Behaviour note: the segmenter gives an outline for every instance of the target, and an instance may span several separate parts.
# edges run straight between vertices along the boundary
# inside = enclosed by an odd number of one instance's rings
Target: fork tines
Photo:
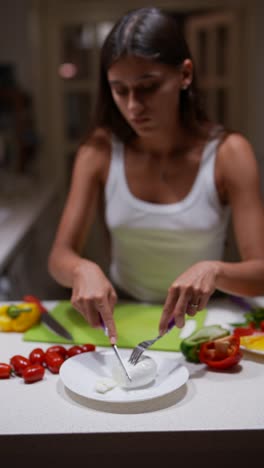
[[[138,344],[134,349],[131,354],[129,360],[129,362],[135,366],[141,356],[145,350],[151,346],[156,340],[157,339],[152,339],[154,340],[147,340]]]

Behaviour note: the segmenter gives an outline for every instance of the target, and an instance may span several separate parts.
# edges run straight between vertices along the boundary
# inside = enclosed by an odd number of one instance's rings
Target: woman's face
[[[178,70],[174,67],[163,64],[157,62],[134,56],[126,56],[115,63],[108,69],[108,79],[114,101],[123,116],[129,124],[140,137],[151,132],[174,129],[178,121],[179,109],[179,98],[181,89],[186,85],[190,84],[191,80],[191,75],[187,72],[184,63]]]

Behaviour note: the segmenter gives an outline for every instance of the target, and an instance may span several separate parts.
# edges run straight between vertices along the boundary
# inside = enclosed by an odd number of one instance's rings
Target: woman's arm
[[[98,265],[90,260],[82,258],[81,252],[94,219],[95,215],[107,176],[109,166],[111,150],[111,144],[108,136],[100,133],[78,151],[73,171],[70,189],[51,250],[48,261],[48,266],[51,276],[61,285],[72,288],[72,294],[71,301],[74,307],[79,310],[89,323],[95,327],[100,326],[99,312],[109,330],[109,337],[116,337],[115,325],[112,318],[113,308],[117,298],[115,290]]]
[[[170,287],[164,306],[159,328],[162,335],[167,329],[168,323],[173,316],[177,326],[182,327],[185,322],[185,313],[192,315],[206,306],[211,296],[216,289],[233,294],[249,296],[264,295],[264,211],[260,188],[259,172],[253,151],[247,140],[241,136],[232,134],[220,146],[216,163],[216,182],[220,199],[224,202],[229,204],[231,208],[234,231],[241,258],[239,262],[233,263],[221,261],[202,261],[195,264],[177,278]]]
[[[228,202],[231,208],[233,227],[237,244],[241,258],[241,262],[234,263],[220,262],[218,264],[216,287],[226,292],[247,296],[264,295],[264,213],[263,202],[261,194],[259,173],[257,163],[251,146],[245,138],[239,135],[230,135],[219,150],[219,177],[222,182],[223,191]]]

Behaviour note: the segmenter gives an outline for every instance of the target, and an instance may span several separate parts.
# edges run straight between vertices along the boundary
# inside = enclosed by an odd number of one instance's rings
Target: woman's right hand
[[[98,265],[90,261],[82,259],[78,264],[74,271],[71,301],[74,308],[79,311],[92,327],[97,328],[102,326],[100,319],[100,315],[108,330],[108,334],[111,344],[116,344],[117,336],[113,315],[114,307],[117,301],[117,295],[112,285]]]

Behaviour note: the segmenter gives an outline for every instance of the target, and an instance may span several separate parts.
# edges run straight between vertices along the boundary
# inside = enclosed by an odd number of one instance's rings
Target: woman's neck
[[[164,155],[174,155],[179,152],[181,153],[191,148],[197,141],[198,138],[184,130],[178,132],[173,135],[169,134],[160,134],[156,133],[149,137],[137,137],[133,140],[132,144],[133,148],[137,151],[151,154]]]

